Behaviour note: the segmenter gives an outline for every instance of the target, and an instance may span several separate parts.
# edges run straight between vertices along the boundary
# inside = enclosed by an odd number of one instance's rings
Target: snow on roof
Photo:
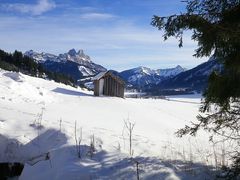
[[[93,78],[92,80],[98,80],[102,78],[107,72],[108,71],[104,72],[101,72],[94,77]]]
[[[125,84],[125,81],[117,75],[112,73],[111,71],[107,71],[105,72],[101,72],[91,79],[94,80],[99,80],[104,76],[107,74],[111,75],[111,76],[119,82],[123,84]]]

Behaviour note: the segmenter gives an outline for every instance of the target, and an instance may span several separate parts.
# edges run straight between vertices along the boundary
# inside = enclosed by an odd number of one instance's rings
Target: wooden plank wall
[[[124,85],[120,83],[110,76],[108,75],[104,77],[104,89],[103,94],[109,96],[125,97],[124,96]]]
[[[98,80],[94,80],[94,94],[95,96],[99,96],[99,81]]]

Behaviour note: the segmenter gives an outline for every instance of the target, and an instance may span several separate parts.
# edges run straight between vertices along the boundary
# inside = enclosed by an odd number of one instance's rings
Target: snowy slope
[[[206,134],[202,133],[195,138],[187,137],[180,139],[175,137],[174,132],[190,121],[194,121],[198,111],[200,98],[180,97],[185,99],[178,102],[175,96],[173,101],[160,99],[124,99],[112,97],[94,97],[91,92],[57,83],[27,76],[22,74],[0,70],[0,128],[1,132],[0,139],[0,161],[20,161],[26,163],[20,179],[70,179],[136,179],[136,167],[129,157],[129,143],[127,130],[123,120],[135,123],[133,134],[133,158],[140,162],[140,179],[171,179],[175,180],[184,179],[212,179],[210,170],[198,162],[214,166],[212,147],[208,142]],[[77,126],[77,133],[82,127],[82,159],[78,159],[75,151],[74,126],[76,120]],[[49,152],[50,161],[41,161],[31,166],[30,158]],[[91,159],[87,153],[89,149],[90,139],[94,134],[96,151]]]

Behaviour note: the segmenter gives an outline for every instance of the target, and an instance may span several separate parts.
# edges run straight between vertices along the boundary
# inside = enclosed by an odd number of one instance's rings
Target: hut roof
[[[93,80],[99,80],[105,76],[108,75],[112,76],[112,77],[122,84],[125,84],[125,81],[120,77],[114,73],[111,72],[113,71],[107,71],[105,72],[101,72],[94,77],[93,76]]]
[[[93,78],[92,80],[100,80],[107,72],[106,70],[105,72],[101,72],[94,77]]]

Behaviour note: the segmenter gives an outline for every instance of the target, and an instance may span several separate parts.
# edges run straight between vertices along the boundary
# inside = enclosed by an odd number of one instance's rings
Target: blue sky
[[[82,49],[91,57],[94,62],[102,65],[109,69],[122,70],[140,66],[146,66],[155,69],[173,67],[179,64],[184,67],[189,68],[193,67],[207,60],[205,59],[197,59],[192,56],[196,47],[196,42],[193,42],[190,37],[190,32],[187,32],[184,38],[184,47],[179,49],[177,40],[173,38],[163,42],[162,33],[150,25],[151,19],[154,14],[164,16],[184,12],[185,4],[178,0],[79,0],[0,0],[0,48],[6,51],[11,52],[16,49],[24,52],[31,49],[41,52],[47,52],[57,54],[67,52],[70,48]]]

